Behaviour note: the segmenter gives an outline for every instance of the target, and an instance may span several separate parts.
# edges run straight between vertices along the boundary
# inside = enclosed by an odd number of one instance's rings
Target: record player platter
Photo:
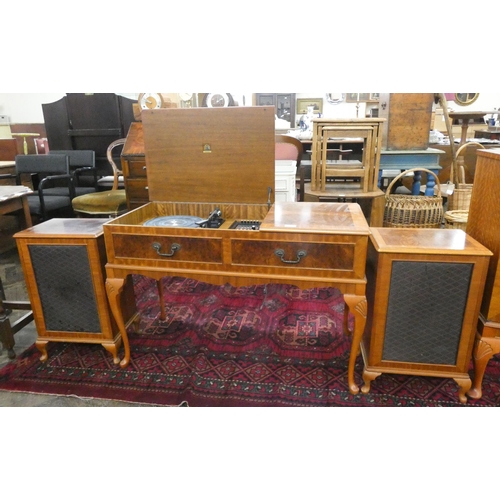
[[[174,227],[193,228],[197,228],[200,226],[196,223],[202,222],[204,219],[198,217],[192,216],[163,216],[162,217],[158,217],[149,220],[144,223],[144,226],[161,227]]]

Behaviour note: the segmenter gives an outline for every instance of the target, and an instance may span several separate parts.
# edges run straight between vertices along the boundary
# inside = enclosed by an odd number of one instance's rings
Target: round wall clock
[[[234,106],[234,100],[230,93],[207,93],[203,99],[202,106],[207,107],[223,107]]]
[[[161,93],[140,93],[138,100],[139,106],[143,109],[158,109],[164,107],[164,99]]]

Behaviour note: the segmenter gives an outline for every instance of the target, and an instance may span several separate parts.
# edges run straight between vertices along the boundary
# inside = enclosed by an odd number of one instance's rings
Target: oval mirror
[[[456,103],[462,106],[466,106],[471,104],[476,101],[479,96],[479,93],[455,93],[455,95],[454,99]]]
[[[333,104],[338,104],[344,101],[345,99],[345,94],[341,93],[327,93],[326,95],[326,99],[328,103]]]

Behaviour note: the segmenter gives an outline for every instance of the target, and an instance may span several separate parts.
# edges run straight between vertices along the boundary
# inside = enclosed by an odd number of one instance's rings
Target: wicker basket
[[[470,204],[471,196],[472,192],[473,184],[465,184],[465,176],[464,167],[461,161],[458,166],[459,170],[460,176],[459,182],[455,183],[453,181],[453,166],[452,168],[450,178],[450,183],[454,184],[454,188],[453,193],[448,196],[448,209],[451,211],[456,211],[463,210],[468,211]]]
[[[386,199],[384,217],[384,227],[431,228],[437,228],[441,227],[443,220],[443,200],[441,194],[441,187],[438,177],[432,171],[421,168],[417,168],[404,171],[393,179],[386,192]],[[435,177],[438,195],[431,196],[415,195],[391,194],[391,190],[399,179],[411,172],[424,172]]]
[[[445,228],[450,229],[461,229],[465,231],[467,225],[468,217],[468,210],[454,210],[445,212],[444,216],[445,224]]]
[[[455,187],[452,194],[448,196],[448,203],[447,207],[449,211],[468,211],[469,209],[472,192],[473,184],[467,184],[465,181],[464,156],[460,156],[461,152],[471,145],[475,145],[484,149],[482,144],[474,142],[470,142],[462,145],[455,153],[456,161],[456,167],[459,171],[455,173],[455,165],[452,164],[450,172],[450,183],[454,184]]]

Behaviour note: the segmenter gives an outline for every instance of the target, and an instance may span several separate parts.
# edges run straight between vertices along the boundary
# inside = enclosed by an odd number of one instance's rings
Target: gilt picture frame
[[[307,114],[308,110],[308,106],[314,106],[314,113],[317,114],[323,113],[323,98],[301,98],[297,100],[297,114]]]

